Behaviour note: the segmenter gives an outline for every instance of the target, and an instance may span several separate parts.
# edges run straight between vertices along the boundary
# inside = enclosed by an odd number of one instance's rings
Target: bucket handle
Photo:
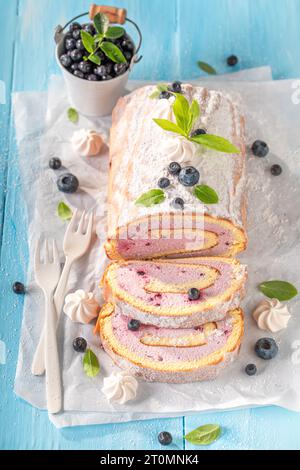
[[[143,38],[141,31],[138,25],[132,20],[127,17],[127,10],[120,8],[107,6],[103,6],[92,4],[89,11],[82,14],[78,15],[70,20],[64,27],[58,25],[55,32],[55,41],[56,43],[60,42],[63,31],[72,23],[80,18],[84,16],[88,15],[92,21],[97,13],[104,13],[109,19],[111,23],[123,24],[127,21],[133,25],[137,31],[139,38],[138,44],[135,52],[134,63],[138,63],[142,58],[142,56],[136,57],[141,47]]]
[[[127,14],[127,10],[122,8],[107,6],[102,6],[94,4],[92,4],[89,11],[89,15],[91,20],[93,20],[96,15],[96,14],[101,13],[105,14],[108,18],[110,22],[111,23],[124,24],[126,20]]]

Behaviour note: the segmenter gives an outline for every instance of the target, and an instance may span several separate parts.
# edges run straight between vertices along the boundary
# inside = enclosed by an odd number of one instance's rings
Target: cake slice
[[[123,314],[138,320],[142,323],[167,328],[183,328],[196,327],[204,323],[212,321],[218,321],[225,317],[228,311],[238,307],[244,292],[244,285],[246,277],[246,267],[240,264],[238,260],[228,258],[198,257],[173,260],[141,261],[120,261],[110,264],[103,277],[103,292],[106,302],[112,302],[119,306]],[[200,290],[200,297],[196,300],[190,300],[189,291],[192,287]]]
[[[135,332],[128,329],[129,317],[124,316],[119,308],[108,302],[101,310],[96,328],[100,335],[104,349],[118,366],[147,381],[181,383],[213,379],[236,357],[240,347],[244,327],[243,312],[239,309],[231,310],[224,319],[218,322],[211,322],[197,328],[187,329],[181,329],[157,328],[153,326],[143,325]]]
[[[207,148],[172,132],[165,131],[155,123],[154,118],[164,119],[175,122],[173,110],[174,96],[167,99],[150,99],[157,87],[151,86],[143,87],[120,99],[113,112],[110,145],[110,161],[108,205],[108,238],[105,247],[109,259],[148,259],[178,256],[232,256],[246,249],[247,241],[246,235],[245,148],[244,120],[237,105],[228,94],[188,84],[182,86],[182,93],[190,105],[194,99],[199,105],[201,113],[194,124],[192,131],[199,129],[205,129],[207,133],[222,137],[232,142],[241,153],[229,154]],[[203,203],[196,197],[192,188],[179,183],[178,176],[170,174],[169,166],[174,161],[182,167],[191,166],[200,173],[199,183],[213,188],[219,196],[218,204]],[[161,177],[169,179],[170,183],[164,191],[164,197],[152,204],[135,204],[142,195],[159,187],[158,183]],[[185,206],[174,208],[174,200],[180,196]]]

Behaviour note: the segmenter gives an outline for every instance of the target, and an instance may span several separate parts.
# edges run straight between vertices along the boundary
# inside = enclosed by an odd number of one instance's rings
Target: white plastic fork
[[[53,240],[51,257],[50,255],[49,244],[48,240],[45,240],[44,257],[43,263],[41,260],[41,244],[39,240],[36,248],[34,261],[35,267],[35,274],[36,282],[44,292],[45,300],[45,346],[44,350],[46,370],[46,388],[47,406],[49,413],[53,414],[58,413],[61,409],[62,404],[61,393],[61,385],[59,361],[56,334],[56,316],[53,295],[59,280],[61,271],[60,261],[56,242]]]
[[[54,296],[54,300],[58,321],[63,307],[67,283],[73,262],[83,256],[87,251],[91,242],[93,225],[93,212],[87,214],[85,210],[80,216],[77,210],[75,210],[72,218],[67,228],[64,239],[63,247],[66,258],[64,267]],[[33,360],[31,370],[33,375],[43,375],[45,371],[44,348],[45,326],[42,333]],[[85,225],[88,226],[84,232]]]

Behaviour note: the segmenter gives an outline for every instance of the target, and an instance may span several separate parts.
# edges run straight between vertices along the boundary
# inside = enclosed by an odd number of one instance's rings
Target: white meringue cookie
[[[253,317],[257,323],[258,327],[263,330],[269,331],[275,333],[287,327],[288,322],[291,316],[287,306],[282,304],[279,300],[275,299],[266,299],[261,301],[253,312]]]
[[[94,130],[86,129],[81,129],[73,133],[72,140],[72,145],[75,152],[81,156],[88,157],[94,156],[99,154],[103,144],[103,139],[101,135]]]
[[[138,383],[136,379],[126,371],[122,371],[118,372],[114,372],[108,377],[104,378],[103,384],[102,391],[106,397],[110,402],[120,404],[124,404],[127,402],[136,398],[138,386]]]
[[[100,308],[94,297],[92,293],[87,293],[83,290],[80,289],[75,292],[70,294],[66,296],[63,310],[66,315],[74,322],[85,324],[90,323],[93,319],[97,317],[99,312]]]

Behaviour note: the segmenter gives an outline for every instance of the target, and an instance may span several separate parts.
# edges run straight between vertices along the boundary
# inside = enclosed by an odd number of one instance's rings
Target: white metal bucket
[[[137,53],[140,48],[142,39],[140,31],[136,24],[132,21],[128,19],[136,27],[140,36],[140,42],[132,58],[130,66],[126,73],[112,79],[105,81],[88,81],[75,76],[64,67],[62,65],[59,59],[63,52],[63,48],[65,35],[63,32],[67,25],[63,28],[59,25],[56,30],[55,39],[57,44],[56,49],[56,59],[64,78],[70,103],[70,105],[84,115],[93,117],[110,115],[117,101],[124,93],[129,76],[134,64],[138,62],[141,58],[137,58]],[[71,24],[72,20],[67,24]]]
[[[123,74],[118,77],[105,81],[98,81],[96,82],[82,79],[75,76],[64,67],[61,65],[59,58],[62,53],[63,47],[63,40],[56,46],[56,54],[57,62],[62,72],[65,82],[69,99],[71,106],[78,110],[81,114],[89,116],[103,116],[111,114],[112,111],[117,101],[123,94],[128,80],[131,67]]]

